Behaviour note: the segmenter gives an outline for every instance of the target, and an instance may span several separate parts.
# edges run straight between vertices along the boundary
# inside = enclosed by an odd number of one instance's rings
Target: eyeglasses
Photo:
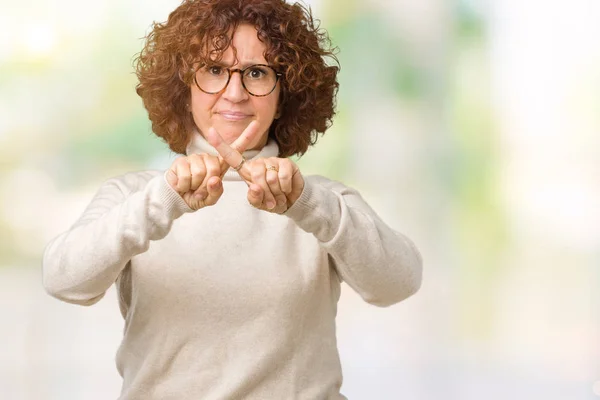
[[[208,94],[216,94],[224,90],[227,86],[233,73],[239,72],[242,79],[242,85],[247,92],[252,96],[261,97],[267,96],[274,90],[279,79],[282,74],[275,71],[272,67],[262,64],[255,64],[242,69],[236,69],[228,68],[218,65],[206,65],[199,68],[195,75],[194,79],[197,86],[200,90]]]

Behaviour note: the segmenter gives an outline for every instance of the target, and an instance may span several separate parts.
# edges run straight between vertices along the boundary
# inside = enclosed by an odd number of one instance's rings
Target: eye
[[[267,75],[267,73],[264,68],[258,67],[251,67],[246,71],[245,75],[249,78],[254,79],[260,79]]]
[[[206,67],[206,71],[211,75],[218,76],[222,74],[223,74],[224,70],[221,66],[214,65],[212,66],[208,66]]]

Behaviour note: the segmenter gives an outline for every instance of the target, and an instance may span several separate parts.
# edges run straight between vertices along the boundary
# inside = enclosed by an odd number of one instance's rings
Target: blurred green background
[[[304,174],[322,174],[356,187],[386,221],[415,240],[425,259],[424,285],[418,295],[389,309],[377,309],[362,302],[352,291],[344,287],[338,318],[338,337],[345,379],[342,392],[351,399],[524,399],[578,400],[600,398],[600,45],[600,3],[593,0],[575,0],[570,3],[466,0],[415,2],[404,0],[315,0],[308,2],[339,50],[341,68],[338,111],[333,128],[298,162]],[[0,0],[0,311],[4,322],[0,326],[0,392],[5,399],[105,399],[118,397],[120,382],[113,361],[123,327],[114,295],[88,309],[60,303],[43,293],[40,266],[44,244],[75,222],[103,180],[132,170],[168,168],[175,156],[151,131],[145,111],[134,90],[133,60],[152,21],[164,21],[179,1],[135,0],[101,2]]]

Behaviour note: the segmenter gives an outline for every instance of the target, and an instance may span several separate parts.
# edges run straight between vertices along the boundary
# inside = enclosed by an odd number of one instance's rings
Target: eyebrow
[[[241,63],[239,64],[239,68],[243,70],[244,69],[250,66],[259,64],[264,65],[268,65],[266,61],[246,61],[248,62]],[[226,63],[222,61],[214,61],[213,60],[212,65],[217,65],[223,67],[232,68],[233,64]]]

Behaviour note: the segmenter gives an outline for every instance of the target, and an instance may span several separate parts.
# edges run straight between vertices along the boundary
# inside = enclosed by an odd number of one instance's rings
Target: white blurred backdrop
[[[386,221],[415,240],[425,259],[423,288],[417,295],[397,305],[381,309],[368,305],[344,285],[337,321],[339,346],[345,380],[342,391],[349,399],[408,400],[600,400],[600,10],[598,0],[549,1],[405,0],[321,0],[308,2],[340,50],[341,71],[338,113],[333,127],[299,163],[305,174],[320,173],[357,187]],[[46,295],[41,285],[41,257],[45,244],[75,221],[101,183],[107,178],[133,170],[168,167],[174,155],[151,133],[144,109],[134,91],[135,78],[131,64],[152,21],[164,21],[179,1],[139,0],[84,2],[72,0],[0,0],[0,398],[14,400],[104,400],[118,397],[121,381],[113,361],[124,327],[113,290],[97,305],[87,308],[62,303]]]

